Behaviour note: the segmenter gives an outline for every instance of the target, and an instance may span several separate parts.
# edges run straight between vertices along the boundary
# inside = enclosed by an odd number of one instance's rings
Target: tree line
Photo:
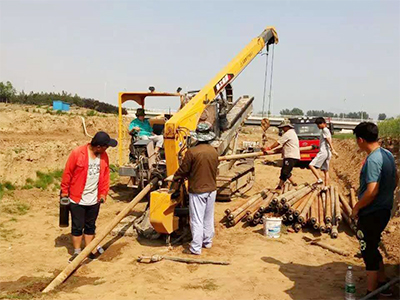
[[[320,117],[332,117],[339,118],[360,119],[369,119],[370,117],[368,113],[364,111],[345,113],[335,113],[322,110],[308,110],[305,114],[302,109],[298,108],[294,108],[292,109],[283,109],[280,111],[280,115],[285,116],[306,116],[313,117],[311,116]],[[382,113],[378,115],[378,120],[385,120],[387,117],[385,113]]]
[[[106,113],[111,113],[118,114],[118,107],[101,101],[89,98],[83,98],[77,95],[78,94],[73,95],[64,91],[60,93],[46,92],[32,92],[32,91],[28,94],[23,91],[19,92],[14,88],[11,82],[7,81],[8,82],[0,82],[0,102],[13,103],[19,104],[42,105],[47,105],[52,106],[52,102],[55,100],[59,100],[76,106],[90,109],[95,110],[99,112]],[[127,110],[123,108],[123,114],[127,114]]]

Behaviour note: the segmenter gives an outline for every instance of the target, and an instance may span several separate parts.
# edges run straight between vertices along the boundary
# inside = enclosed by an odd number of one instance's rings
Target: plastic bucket
[[[271,238],[280,238],[282,220],[281,218],[271,217],[265,217],[264,215],[263,220],[264,218],[263,226],[264,224],[263,230],[264,228],[264,235]]]

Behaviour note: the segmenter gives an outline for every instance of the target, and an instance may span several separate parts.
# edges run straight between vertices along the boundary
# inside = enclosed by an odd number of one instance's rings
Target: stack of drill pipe
[[[350,204],[351,208],[354,208],[355,204],[356,206],[357,200],[357,199],[355,191],[352,187],[350,190]]]
[[[307,215],[314,200],[318,193],[318,190],[313,190],[311,194],[310,194],[304,207],[301,213],[298,217],[297,220],[298,218],[299,223],[304,224],[306,220]]]
[[[267,202],[271,200],[273,194],[264,190],[260,193],[260,199],[247,208],[246,215],[247,213],[246,221],[250,223],[257,219],[259,222],[259,220],[262,216],[263,211],[268,207],[268,203]],[[255,225],[259,223],[257,221],[257,223]]]
[[[338,226],[342,219],[342,216],[340,207],[340,203],[338,187],[336,187],[334,188],[335,206],[335,217],[336,223]]]
[[[320,228],[319,228],[322,233],[326,230],[324,218],[324,210],[322,198],[322,193],[320,193],[318,197],[318,211],[319,219],[318,217],[319,222]]]
[[[250,199],[246,202],[242,204],[231,212],[230,210],[226,210],[225,213],[227,213],[227,217],[229,221],[228,225],[233,226],[245,216],[248,208],[257,201],[258,201],[268,192],[268,188],[263,190],[250,197]]]

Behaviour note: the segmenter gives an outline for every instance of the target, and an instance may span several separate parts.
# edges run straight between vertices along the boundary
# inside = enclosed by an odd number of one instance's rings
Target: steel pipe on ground
[[[328,224],[332,222],[332,216],[331,205],[330,194],[327,190],[326,192],[323,192],[322,197],[325,198],[325,223]]]
[[[336,187],[334,188],[335,204],[335,216],[337,226],[340,222],[341,222],[342,218],[339,195],[338,187]]]
[[[339,192],[339,197],[340,201],[343,206],[344,212],[349,216],[351,216],[352,212],[352,208],[350,207],[349,203],[345,197],[340,193]]]
[[[320,232],[325,232],[326,228],[325,226],[324,215],[324,210],[322,198],[322,194],[320,192],[318,199],[318,210],[319,218],[320,228]]]

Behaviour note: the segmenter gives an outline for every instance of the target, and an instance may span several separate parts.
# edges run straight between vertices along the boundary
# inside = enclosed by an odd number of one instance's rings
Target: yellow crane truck
[[[221,155],[228,148],[226,144],[233,138],[241,124],[239,120],[244,115],[236,112],[241,111],[254,101],[252,97],[244,96],[233,102],[231,84],[244,69],[260,52],[265,47],[278,43],[278,36],[274,27],[267,27],[259,36],[255,38],[235,57],[205,86],[165,123],[164,134],[164,142],[167,176],[173,175],[178,168],[185,151],[190,145],[190,132],[195,130],[199,121],[208,121],[213,125],[219,139],[213,144]],[[182,211],[187,205],[187,199],[183,190],[179,199],[171,199],[171,195],[167,188],[161,188],[150,193],[150,221],[157,233],[170,234],[179,228],[180,214],[175,211]],[[226,185],[229,186],[238,179],[233,174],[228,174]],[[254,171],[254,167],[245,166],[239,173],[246,174],[246,168]],[[226,170],[223,170],[220,165],[219,172],[220,176],[225,171],[229,172],[229,162]]]

